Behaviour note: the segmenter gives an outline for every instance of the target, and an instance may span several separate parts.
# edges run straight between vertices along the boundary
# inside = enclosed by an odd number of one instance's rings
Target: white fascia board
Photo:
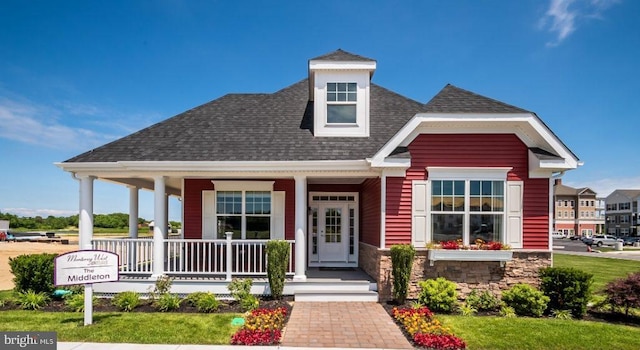
[[[380,149],[372,159],[372,165],[380,164],[397,146],[406,146],[431,124],[453,123],[477,123],[481,122],[492,123],[501,122],[502,131],[494,128],[490,132],[514,133],[529,147],[544,145],[532,144],[533,140],[527,133],[525,127],[544,140],[558,155],[564,159],[564,169],[574,169],[582,164],[575,157],[540,120],[537,116],[531,113],[477,114],[418,113],[395,135]],[[476,129],[470,128],[460,129],[456,127],[455,132],[471,133]],[[449,130],[433,130],[440,133],[447,132]],[[489,130],[477,129],[481,133],[485,133]],[[509,121],[509,125],[503,124]]]
[[[309,61],[309,68],[311,71],[324,70],[363,70],[372,71],[376,69],[376,61],[363,62],[365,61],[333,61],[313,60]]]
[[[186,161],[135,161],[79,163],[54,163],[59,167],[66,171],[77,173],[99,173],[103,174],[122,173],[178,173],[182,174],[193,173],[226,173],[249,172],[305,172],[311,174],[315,172],[325,173],[330,172],[349,172],[370,173],[372,170],[367,160],[324,160],[322,161],[270,161],[242,162],[224,161],[218,162],[212,161],[208,162]]]

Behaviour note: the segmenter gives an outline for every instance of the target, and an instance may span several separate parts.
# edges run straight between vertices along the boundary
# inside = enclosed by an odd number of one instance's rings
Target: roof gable
[[[349,61],[370,62],[375,62],[375,60],[348,52],[341,49],[336,49],[338,50],[316,57],[309,60],[312,61]]]

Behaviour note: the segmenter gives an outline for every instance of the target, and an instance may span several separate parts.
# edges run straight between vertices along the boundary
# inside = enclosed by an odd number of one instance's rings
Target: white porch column
[[[79,176],[80,180],[80,202],[79,225],[79,250],[92,250],[93,226],[93,184],[95,177],[91,176]]]
[[[129,189],[129,238],[138,238],[138,227],[139,205],[139,189],[132,185]]]
[[[306,235],[307,225],[306,227],[307,209],[307,180],[306,176],[295,176],[295,226],[296,230],[295,235],[295,268],[294,281],[306,281],[306,266],[307,262],[306,255],[307,250]]]
[[[166,197],[165,193],[166,189],[166,178],[162,176],[154,177],[154,218],[153,241],[153,257],[152,276],[157,278],[163,275],[164,271],[164,258],[165,254],[164,243],[164,239],[167,230],[166,221]]]

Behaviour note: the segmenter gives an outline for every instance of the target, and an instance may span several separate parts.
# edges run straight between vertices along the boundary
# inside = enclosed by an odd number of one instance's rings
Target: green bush
[[[415,254],[415,250],[413,246],[409,244],[392,245],[390,249],[392,265],[393,287],[393,297],[399,304],[403,304],[406,300],[408,292],[408,288],[410,280],[412,267]]]
[[[195,292],[188,294],[185,300],[189,305],[196,307],[199,299],[200,300],[203,297],[209,293],[206,292]]]
[[[19,293],[17,299],[18,303],[22,309],[27,310],[38,310],[47,305],[50,299],[46,293],[42,292],[35,292],[32,290],[27,290],[29,291]]]
[[[253,282],[251,279],[238,279],[234,278],[227,287],[230,292],[231,296],[238,302],[243,310],[248,311],[255,309],[259,306],[259,302],[257,298],[253,295],[250,292]]]
[[[267,264],[267,274],[272,298],[281,300],[284,287],[287,266],[288,266],[290,254],[290,248],[289,243],[283,240],[272,240],[267,242],[266,246]]]
[[[522,316],[529,316],[538,317],[542,316],[547,307],[549,300],[549,298],[540,291],[527,284],[521,283],[515,285],[511,288],[503,293],[502,300],[507,306],[512,307],[517,315]]]
[[[170,292],[173,280],[170,276],[160,276],[155,282],[154,289],[149,292],[150,300],[155,300],[165,294]]]
[[[208,313],[216,311],[220,307],[220,302],[216,298],[216,296],[212,293],[204,293],[197,301],[195,306],[199,312]]]
[[[179,309],[182,299],[178,295],[167,293],[162,293],[153,303],[153,307],[157,310],[163,312],[173,311]]]
[[[472,290],[468,295],[465,300],[465,304],[470,307],[478,311],[494,311],[500,309],[500,299],[491,292],[487,290],[485,290],[480,293],[476,290]]]
[[[126,291],[117,294],[112,300],[112,304],[122,311],[129,312],[136,308],[140,303],[140,297],[138,293],[131,291]]]
[[[547,312],[554,310],[570,310],[572,316],[576,318],[581,318],[585,315],[587,307],[591,294],[591,287],[593,283],[593,274],[588,273],[574,268],[551,267],[540,269],[541,284],[540,289],[550,299],[547,308]]]
[[[84,293],[72,293],[64,297],[64,302],[67,309],[74,312],[84,312]],[[98,300],[94,295],[92,299],[93,301],[94,306]]]
[[[455,310],[457,302],[456,284],[442,277],[438,277],[437,279],[429,279],[418,283],[421,291],[418,297],[418,302],[419,302],[427,307],[432,311],[437,312],[450,313]]]
[[[16,292],[25,292],[30,290],[39,293],[51,294],[54,290],[53,279],[54,281],[54,261],[57,254],[50,254],[45,253],[41,254],[20,255],[14,258],[9,258],[10,271],[14,276],[13,280]]]

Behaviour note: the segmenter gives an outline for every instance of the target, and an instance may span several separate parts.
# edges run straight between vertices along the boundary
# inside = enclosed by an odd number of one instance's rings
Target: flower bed
[[[424,348],[438,350],[442,349],[447,350],[453,350],[466,349],[466,343],[461,339],[455,336],[449,328],[443,326],[440,321],[433,317],[433,313],[426,307],[420,307],[416,308],[393,308],[392,313],[393,318],[410,337],[413,341],[415,345]]]
[[[256,309],[248,313],[246,317],[244,326],[240,329],[231,337],[231,345],[276,345],[280,343],[283,328],[285,324],[287,313],[287,309],[283,307],[273,309]]]

